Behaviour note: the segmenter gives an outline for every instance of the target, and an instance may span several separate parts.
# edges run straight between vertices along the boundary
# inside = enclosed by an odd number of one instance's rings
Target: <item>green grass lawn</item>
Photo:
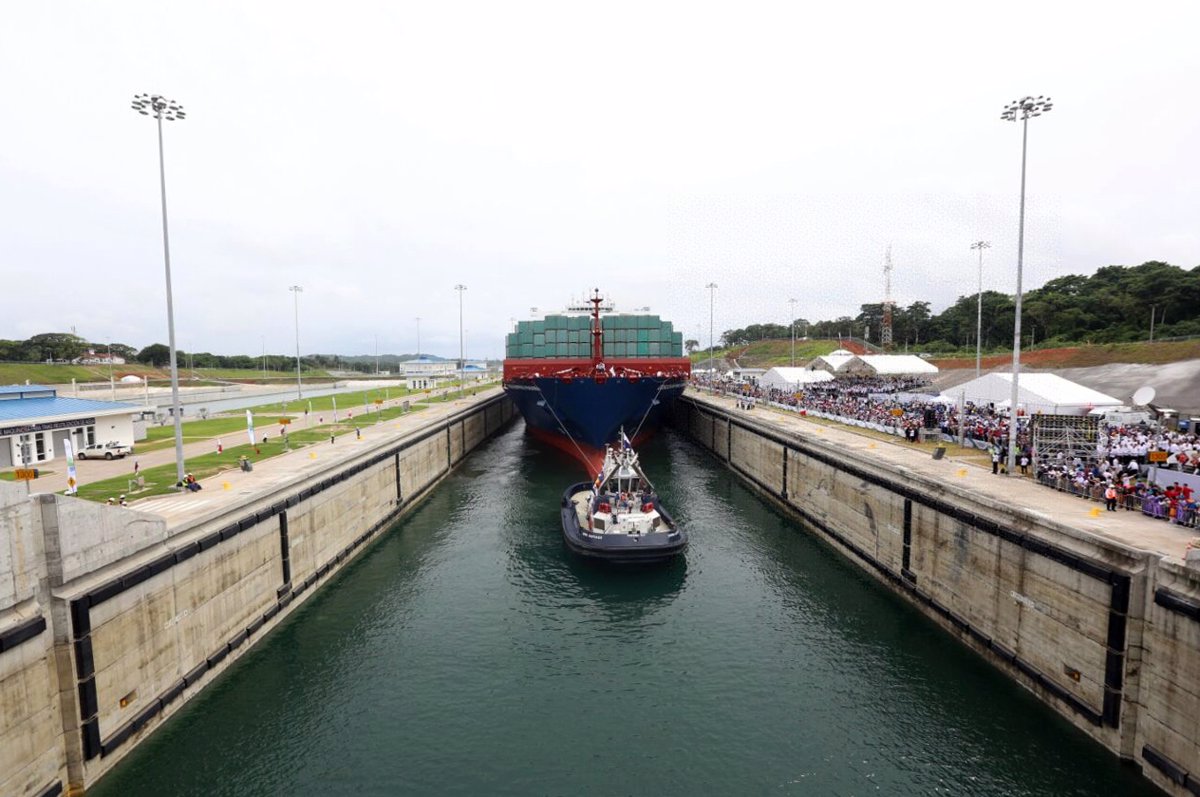
[[[108,366],[83,366],[60,364],[32,363],[0,363],[0,384],[22,384],[28,379],[30,383],[52,385],[69,384],[73,378],[80,382],[108,381]],[[116,365],[114,372],[118,378],[125,367]]]
[[[237,468],[239,457],[245,455],[255,464],[285,452],[278,426],[266,428],[256,425],[256,432],[270,431],[268,439],[259,443],[257,451],[247,442],[224,448],[222,453],[212,453],[187,458],[185,466],[200,481],[224,471]],[[80,486],[77,497],[100,502],[125,493],[130,501],[174,492],[176,473],[175,462],[142,469],[140,473],[145,483],[145,489],[131,493],[129,484],[132,473]],[[329,423],[309,429],[294,425],[288,436],[288,442],[292,450],[329,443],[331,434],[338,438],[354,435],[356,424],[346,420],[339,411],[340,422],[336,425]],[[385,422],[406,414],[401,407],[386,408],[378,413],[379,422]],[[376,412],[371,412],[369,418],[356,415],[357,424],[367,430],[376,423]],[[210,421],[240,420],[244,431],[244,417],[228,419],[210,419]],[[418,405],[412,407],[407,415],[425,408]],[[246,437],[238,435],[235,439],[245,441]],[[164,443],[170,446],[172,437]]]
[[[353,391],[337,394],[265,404],[250,408],[254,412],[302,413],[311,405],[311,412],[315,414],[332,412],[333,402],[337,400],[339,418],[344,418],[347,411],[357,416],[364,411],[364,395],[366,404],[378,400],[402,398],[424,393],[424,391],[414,391],[398,386],[393,388],[362,391]]]
[[[244,414],[216,417],[203,420],[185,422],[182,429],[185,442],[192,440],[211,438],[226,434],[233,434],[246,431],[246,420]],[[143,451],[147,443],[166,440],[174,443],[174,424],[148,428],[146,441],[137,443],[138,452]],[[275,416],[255,416],[254,421],[257,430],[278,424],[279,418]]]

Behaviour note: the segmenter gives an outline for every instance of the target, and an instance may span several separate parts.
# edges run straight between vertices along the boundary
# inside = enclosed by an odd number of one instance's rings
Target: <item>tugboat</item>
[[[572,485],[563,493],[561,511],[564,541],[571,550],[580,555],[618,563],[654,563],[666,561],[684,550],[688,542],[687,534],[677,526],[658,498],[651,483],[640,467],[638,457],[623,431],[620,447],[606,446],[603,464],[593,483],[581,482]]]

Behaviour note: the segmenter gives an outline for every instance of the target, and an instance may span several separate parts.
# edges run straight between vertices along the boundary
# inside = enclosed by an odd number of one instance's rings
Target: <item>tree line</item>
[[[1200,266],[1188,270],[1160,261],[1152,261],[1131,267],[1116,265],[1101,268],[1092,276],[1070,275],[1054,278],[1042,286],[1024,293],[1022,312],[1023,345],[1057,346],[1148,340],[1152,326],[1154,339],[1200,335]],[[978,294],[962,296],[940,313],[932,314],[929,301],[916,301],[906,306],[893,306],[893,345],[933,352],[975,348]],[[857,337],[880,343],[884,311],[882,303],[861,304],[859,315],[812,322],[802,317],[794,320],[795,335],[819,338]],[[1015,312],[1015,297],[994,291],[982,292],[982,345],[984,349],[1011,347]],[[745,345],[756,340],[789,338],[794,330],[789,324],[761,323],[724,331],[719,342],[725,346]]]
[[[94,343],[72,333],[42,333],[25,340],[0,340],[0,362],[66,363],[83,356],[90,350],[102,355],[111,353],[127,362],[162,368],[169,365],[169,346],[158,342],[138,349],[123,343]],[[270,372],[295,373],[296,356],[283,354],[249,355],[219,355],[206,352],[193,352],[177,349],[177,366],[183,368],[264,370]],[[371,374],[375,369],[376,357],[363,355],[348,357],[331,354],[302,355],[302,370],[352,370]],[[411,355],[379,355],[379,367],[385,370]]]

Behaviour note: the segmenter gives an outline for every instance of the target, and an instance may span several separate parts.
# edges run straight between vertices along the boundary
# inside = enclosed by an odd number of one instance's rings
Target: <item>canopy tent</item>
[[[823,370],[839,376],[916,376],[937,374],[939,370],[936,366],[915,355],[855,355],[845,350],[838,350],[829,354],[817,357],[807,366],[810,371]]]
[[[1117,407],[1122,401],[1056,375],[1048,373],[1022,373],[1018,381],[1018,409],[1030,414],[1038,413],[1070,415],[1084,415],[1099,407]],[[957,401],[962,395],[966,401],[984,405],[991,404],[998,408],[1010,406],[1012,387],[1012,373],[989,373],[942,392],[941,396]]]
[[[793,390],[802,389],[805,385],[818,382],[825,382],[833,380],[833,375],[825,371],[811,371],[804,368],[776,367],[769,370],[757,379],[761,387],[783,390]]]
[[[807,370],[814,371],[825,371],[832,374],[841,373],[844,366],[850,361],[855,359],[855,355],[844,349],[838,349],[828,354],[818,356],[807,366]]]
[[[870,369],[875,376],[895,376],[930,375],[938,373],[939,369],[931,363],[915,355],[861,355],[857,358]]]

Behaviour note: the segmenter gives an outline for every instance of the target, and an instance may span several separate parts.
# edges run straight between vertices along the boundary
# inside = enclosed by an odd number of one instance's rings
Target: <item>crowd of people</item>
[[[737,396],[741,402],[766,402],[794,410],[801,413],[818,412],[841,419],[875,424],[915,441],[921,428],[935,428],[956,439],[960,434],[960,422],[965,437],[992,446],[1006,445],[1008,434],[1008,414],[993,407],[966,402],[961,415],[957,404],[920,391],[928,387],[928,380],[910,377],[871,377],[843,378],[806,385],[802,391],[768,388],[727,378],[705,377],[695,379],[697,384],[716,391]],[[1018,418],[1018,443],[1019,451],[1030,454],[1025,418]]]
[[[989,452],[994,474],[1005,470],[1008,450],[1008,410],[966,401],[963,406],[920,391],[929,384],[919,379],[900,377],[843,378],[806,385],[802,390],[781,390],[721,377],[697,377],[697,385],[737,397],[739,407],[750,408],[762,401],[804,414],[814,411],[836,419],[873,424],[915,442],[921,429],[935,428],[951,439],[968,438]],[[1149,516],[1188,527],[1196,527],[1199,514],[1193,488],[1188,483],[1156,484],[1148,478],[1151,465],[1185,474],[1200,474],[1200,434],[1163,429],[1141,424],[1102,424],[1094,455],[1067,458],[1062,452],[1037,459],[1036,478],[1042,484],[1083,498],[1104,502],[1108,511],[1140,511]],[[1034,459],[1027,418],[1018,416],[1016,461],[1024,475]]]

